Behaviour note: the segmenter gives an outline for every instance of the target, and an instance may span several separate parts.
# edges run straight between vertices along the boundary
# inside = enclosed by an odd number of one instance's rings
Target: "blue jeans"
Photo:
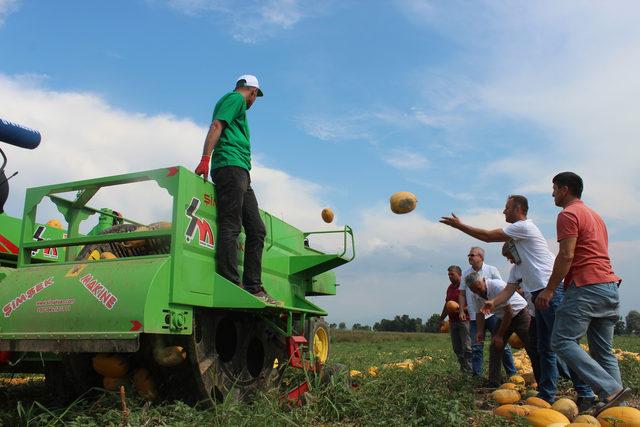
[[[552,338],[552,347],[572,370],[579,373],[579,377],[597,391],[601,401],[622,389],[622,382],[618,362],[612,351],[613,332],[615,324],[619,318],[619,296],[617,284],[612,282],[577,287],[573,284],[567,289],[565,298],[556,315],[557,319]],[[589,346],[589,354],[582,349],[578,342],[586,333]]]
[[[476,320],[470,320],[470,335],[472,343],[472,370],[474,375],[481,376],[482,372],[484,351],[484,343],[477,343],[476,337],[477,333]],[[503,365],[506,372],[509,377],[517,373],[516,369],[514,365],[513,358],[510,346],[507,343],[504,348],[503,359]],[[485,332],[490,331],[493,337],[493,333],[496,329],[497,319],[495,315],[485,320]]]
[[[557,389],[558,371],[558,361],[556,355],[551,346],[551,339],[558,312],[557,311],[564,298],[564,290],[562,282],[556,289],[547,309],[543,310],[536,309],[536,314],[535,319],[536,323],[538,352],[540,359],[540,376],[538,386],[539,397],[549,402],[554,403]],[[573,371],[569,370],[569,375],[573,383],[575,389],[579,397],[592,397],[594,395],[590,387],[579,378]],[[540,291],[531,294],[534,302]]]

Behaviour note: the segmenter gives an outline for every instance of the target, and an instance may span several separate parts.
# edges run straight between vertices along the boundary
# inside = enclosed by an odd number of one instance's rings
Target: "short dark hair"
[[[462,272],[461,267],[456,265],[452,265],[448,267],[447,271],[452,271],[450,270],[457,271],[461,276]]]
[[[515,205],[520,207],[524,215],[527,215],[529,207],[528,205],[528,201],[526,197],[522,195],[510,195],[509,194],[508,199],[513,200],[513,201]]]
[[[553,178],[552,182],[559,187],[567,187],[572,195],[580,199],[582,194],[583,188],[583,182],[582,178],[578,175],[572,172],[563,172],[558,174]]]

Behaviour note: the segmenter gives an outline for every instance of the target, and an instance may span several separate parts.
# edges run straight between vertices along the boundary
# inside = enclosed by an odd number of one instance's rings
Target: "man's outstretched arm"
[[[462,223],[460,219],[456,215],[452,213],[450,217],[441,217],[439,222],[457,229],[477,239],[487,242],[505,242],[512,239],[501,229],[488,230],[475,227]]]

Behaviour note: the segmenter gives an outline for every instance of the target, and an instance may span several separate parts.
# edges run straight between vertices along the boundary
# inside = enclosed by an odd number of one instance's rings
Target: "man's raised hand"
[[[461,222],[459,218],[453,213],[452,213],[450,217],[445,216],[440,218],[439,222],[450,226],[454,228],[459,228],[461,224]]]

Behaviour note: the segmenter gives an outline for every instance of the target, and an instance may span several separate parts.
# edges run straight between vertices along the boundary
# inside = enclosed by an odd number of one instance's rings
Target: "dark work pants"
[[[538,352],[537,343],[537,333],[535,317],[531,317],[529,331],[529,338],[531,346],[531,352],[533,357],[530,357],[531,364],[535,379],[537,384],[540,384],[540,357]]]
[[[217,272],[228,280],[239,285],[240,279],[237,266],[238,246],[238,237],[243,225],[246,236],[242,284],[247,291],[254,293],[258,291],[262,285],[261,276],[261,262],[266,232],[264,224],[260,216],[256,197],[250,185],[250,176],[248,171],[242,168],[233,166],[227,166],[218,169],[214,169],[212,177],[216,190],[216,197],[218,232],[216,247],[216,254]]]
[[[510,336],[514,333],[518,336],[523,343],[528,356],[532,361],[534,357],[532,350],[531,343],[529,339],[529,329],[531,318],[525,307],[513,317],[503,337],[505,346]],[[490,348],[489,373],[489,382],[498,385],[502,384],[501,371],[501,364],[503,356],[504,347],[498,348],[492,342]],[[497,321],[496,333],[502,320]]]
[[[468,321],[450,321],[450,327],[449,325],[450,334],[453,350],[456,356],[462,372],[468,373],[472,373],[471,357],[472,357],[470,333],[469,330],[470,326]]]

